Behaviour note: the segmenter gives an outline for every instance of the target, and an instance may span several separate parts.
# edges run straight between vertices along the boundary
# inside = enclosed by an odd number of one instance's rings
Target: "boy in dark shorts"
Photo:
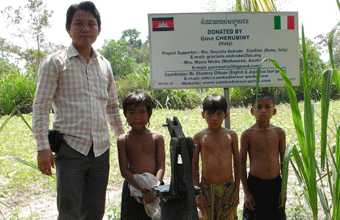
[[[281,164],[285,153],[286,143],[285,131],[281,128],[270,124],[271,117],[276,114],[275,101],[273,95],[269,93],[263,92],[258,94],[257,100],[255,95],[252,100],[252,105],[251,114],[255,116],[256,123],[241,134],[241,147],[240,151],[241,165],[241,180],[244,188],[245,200],[243,214],[243,220],[285,220],[286,216],[284,207],[285,199],[281,206],[281,187],[282,181],[280,173],[283,170]],[[247,179],[247,169],[246,165],[247,159],[247,153],[249,153],[250,165],[250,171]]]
[[[151,204],[157,203],[156,198],[150,190],[150,185],[156,185],[162,182],[163,180],[165,169],[165,159],[164,138],[162,134],[158,132],[150,130],[146,127],[152,114],[152,110],[155,106],[154,101],[146,94],[142,92],[133,92],[126,96],[123,102],[123,111],[131,130],[125,134],[119,136],[117,144],[120,169],[122,177],[125,178],[122,193],[121,220],[150,220],[154,213],[148,212],[147,206]],[[157,183],[146,186],[142,186],[138,180],[140,176],[148,177],[145,182],[155,182],[154,178]],[[133,197],[133,188],[139,191],[140,196]]]
[[[200,186],[202,193],[197,198],[197,206],[200,210],[204,220],[233,220],[237,219],[237,208],[239,200],[240,167],[238,145],[238,140],[236,132],[221,126],[223,122],[228,116],[226,99],[220,95],[215,94],[207,96],[203,103],[203,109],[202,116],[206,121],[208,127],[194,135],[193,139],[196,145],[192,162],[193,166],[193,179],[195,186]],[[202,179],[199,178],[199,155],[201,155],[202,169]]]

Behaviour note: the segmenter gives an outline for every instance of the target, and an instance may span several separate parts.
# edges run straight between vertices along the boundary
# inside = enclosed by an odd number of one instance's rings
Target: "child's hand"
[[[253,197],[251,193],[245,193],[245,206],[249,209],[253,211],[255,210],[255,202]]]
[[[205,206],[206,204],[206,199],[201,193],[197,198],[196,200],[197,206],[202,212],[203,216],[205,216],[206,212]]]
[[[287,195],[286,193],[284,199],[283,204],[281,204],[282,202],[282,192],[280,192],[279,199],[279,207],[278,208],[284,207],[286,202],[287,196]]]
[[[231,203],[229,204],[231,208],[232,209],[236,208],[238,206],[239,202],[239,192],[234,191],[231,197]]]
[[[154,202],[156,198],[151,192],[152,191],[146,190],[144,191],[143,192],[143,201],[146,203],[150,203]]]

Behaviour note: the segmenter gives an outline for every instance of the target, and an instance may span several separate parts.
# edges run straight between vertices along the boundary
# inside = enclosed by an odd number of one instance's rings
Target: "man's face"
[[[83,10],[79,10],[74,13],[69,29],[67,27],[67,31],[72,39],[72,42],[74,46],[78,49],[78,48],[82,48],[91,47],[92,45],[96,40],[100,32],[96,18],[89,12]]]

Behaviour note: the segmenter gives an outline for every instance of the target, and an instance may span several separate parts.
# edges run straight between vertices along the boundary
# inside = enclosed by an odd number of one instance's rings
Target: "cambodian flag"
[[[152,18],[152,27],[153,31],[173,31],[174,29],[174,18],[172,17],[164,17],[160,18]]]

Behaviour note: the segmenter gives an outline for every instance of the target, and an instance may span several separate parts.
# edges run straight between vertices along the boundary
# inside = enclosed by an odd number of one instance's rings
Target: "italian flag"
[[[274,16],[274,29],[279,30],[294,30],[295,28],[294,23],[294,16]]]

